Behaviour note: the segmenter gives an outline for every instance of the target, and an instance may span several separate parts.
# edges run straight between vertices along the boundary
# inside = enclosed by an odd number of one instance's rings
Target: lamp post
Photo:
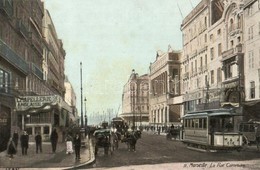
[[[82,89],[83,91],[82,86],[82,62],[80,62],[80,75],[81,89],[80,87],[81,91],[81,128],[83,128],[83,98]]]
[[[88,124],[87,115],[86,103],[87,101],[86,96],[84,100],[85,104],[85,128],[86,128]]]

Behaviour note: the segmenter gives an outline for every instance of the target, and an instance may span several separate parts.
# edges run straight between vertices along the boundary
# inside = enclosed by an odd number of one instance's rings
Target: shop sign
[[[57,95],[53,95],[51,96],[25,96],[18,98],[16,98],[16,110],[19,111],[23,111],[27,110],[31,108],[40,108],[46,105],[55,105],[60,103],[62,98]]]

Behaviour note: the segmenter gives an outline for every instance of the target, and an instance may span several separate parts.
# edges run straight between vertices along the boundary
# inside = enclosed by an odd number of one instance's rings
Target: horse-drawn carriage
[[[111,135],[111,131],[108,129],[98,129],[100,130],[96,130],[93,134],[94,138],[95,154],[96,156],[98,152],[99,147],[100,148],[104,148],[104,153],[106,156],[110,152],[111,156],[113,152],[112,146],[112,142],[110,141],[112,140]]]

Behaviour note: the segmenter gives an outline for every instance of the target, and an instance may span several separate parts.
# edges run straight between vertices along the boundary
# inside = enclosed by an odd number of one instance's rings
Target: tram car
[[[122,137],[122,135],[124,135],[128,128],[127,124],[126,123],[123,118],[119,117],[115,117],[114,119],[113,117],[111,124],[112,124],[112,128],[116,129],[116,132],[118,135],[120,141]]]
[[[207,151],[230,150],[236,150],[241,151],[243,144],[243,137],[242,133],[234,131],[234,121],[236,116],[240,116],[231,109],[214,109],[212,110],[205,110],[201,111],[191,112],[187,114],[182,117],[183,121],[183,142],[187,144],[189,148],[195,148],[202,149]]]

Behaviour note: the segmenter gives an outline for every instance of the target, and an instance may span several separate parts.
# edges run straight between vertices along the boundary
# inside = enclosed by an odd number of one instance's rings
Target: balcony
[[[34,33],[31,33],[31,42],[34,48],[42,55],[43,55],[43,50],[42,46],[41,39],[37,37]]]
[[[42,80],[43,80],[43,71],[39,68],[33,63],[31,63],[31,69],[32,73],[38,77]]]
[[[29,71],[29,67],[28,63],[13,51],[5,42],[0,39],[0,55],[11,64],[15,67],[17,68],[26,75],[28,75]]]
[[[8,17],[12,17],[13,15],[13,9],[12,0],[0,0],[0,10],[2,10]]]
[[[243,48],[242,44],[237,45],[235,48],[232,48],[223,52],[222,55],[222,61],[226,60],[230,58],[239,54],[243,53]]]
[[[26,27],[22,21],[23,20],[18,20],[17,23],[17,28],[22,35],[26,38],[27,38],[29,34],[28,31],[27,27]]]

